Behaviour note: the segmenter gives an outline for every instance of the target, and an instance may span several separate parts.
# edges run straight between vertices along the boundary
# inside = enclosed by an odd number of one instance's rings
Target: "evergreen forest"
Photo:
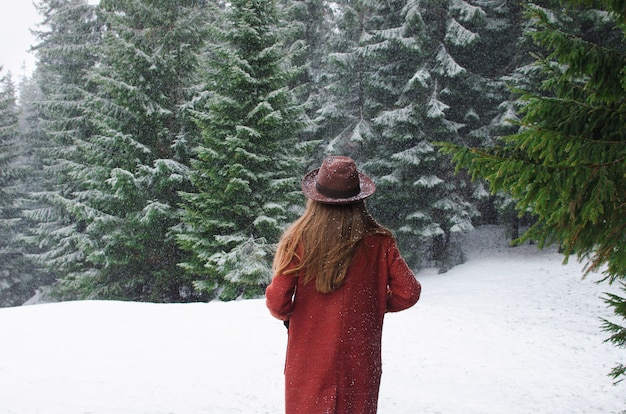
[[[626,278],[626,8],[620,0],[488,0],[338,0],[334,2],[315,0],[100,0],[98,6],[84,0],[34,0],[42,20],[35,30],[37,66],[33,73],[16,80],[0,69],[0,306],[18,306],[36,294],[48,300],[102,299],[170,303],[260,297],[270,280],[273,249],[285,227],[303,212],[305,201],[299,187],[302,176],[328,155],[349,155],[377,184],[377,193],[367,204],[376,219],[392,230],[411,268],[436,267],[441,273],[466,260],[457,236],[479,224],[506,224],[512,239],[559,244],[566,254],[590,260],[590,270],[605,268],[608,282],[623,283]],[[606,301],[622,319],[626,314],[623,297],[611,296]],[[624,346],[624,329],[606,320],[616,346]],[[616,379],[625,373],[623,365],[614,371]]]

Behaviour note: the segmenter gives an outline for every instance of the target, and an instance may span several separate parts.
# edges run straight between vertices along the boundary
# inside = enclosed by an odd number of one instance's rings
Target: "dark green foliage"
[[[488,180],[493,191],[507,191],[517,198],[519,211],[531,210],[540,219],[520,240],[537,239],[541,246],[557,241],[566,255],[575,254],[581,259],[588,260],[587,271],[602,270],[609,282],[626,278],[626,135],[626,70],[624,8],[611,9],[611,2],[594,2],[593,6],[609,11],[608,15],[576,2],[564,2],[563,14],[553,13],[535,6],[528,11],[535,25],[531,35],[536,43],[548,52],[535,63],[538,75],[543,81],[539,90],[519,90],[524,107],[519,132],[506,137],[501,145],[489,148],[468,148],[444,144],[444,150],[453,154],[458,168],[468,168],[473,177],[483,177]],[[613,332],[612,341],[619,346],[624,346],[623,337],[624,328],[611,323],[605,326]],[[608,304],[618,310],[623,304],[623,300],[611,295]],[[616,377],[624,373],[618,367]]]
[[[86,149],[91,145],[86,141],[94,129],[86,112],[87,72],[96,62],[96,54],[101,36],[96,22],[95,7],[87,4],[86,0],[40,0],[35,3],[43,19],[41,29],[35,32],[39,41],[33,48],[38,59],[37,69],[32,78],[39,87],[40,93],[23,102],[23,107],[33,112],[28,124],[37,130],[37,140],[31,143],[40,161],[36,178],[37,188],[31,188],[29,196],[31,203],[24,213],[32,222],[32,245],[37,247],[36,258],[39,263],[60,278],[91,271],[84,261],[84,255],[93,242],[85,235],[86,221],[72,200],[76,192],[82,187],[87,171]]]
[[[454,177],[453,169],[444,155],[436,151],[432,143],[436,141],[481,143],[491,138],[499,127],[500,105],[507,95],[501,78],[512,61],[514,50],[517,12],[514,5],[497,7],[482,3],[475,5],[469,2],[436,2],[379,3],[366,1],[342,4],[338,27],[341,31],[334,46],[334,53],[329,54],[328,88],[331,98],[326,108],[322,108],[324,132],[328,133],[326,152],[351,154],[376,181],[380,190],[370,204],[376,217],[395,231],[406,257],[413,266],[436,264],[442,271],[464,260],[454,234],[471,229],[473,219],[478,213],[473,204],[486,193],[463,176]],[[498,59],[476,62],[475,55],[489,55],[496,41],[504,42]]]
[[[22,104],[20,112],[16,101],[16,91],[9,75],[1,75],[0,80],[0,306],[13,306],[20,305],[32,297],[40,287],[51,283],[51,276],[39,266],[32,256],[38,249],[30,243],[30,230],[33,225],[24,212],[32,207],[32,202],[28,197],[30,193],[38,190],[38,171],[39,161],[35,149],[37,145],[38,134],[31,124],[32,120],[26,105]],[[22,88],[21,101],[23,102],[31,96],[26,88]]]
[[[297,187],[301,170],[296,151],[300,111],[293,101],[289,86],[294,73],[290,68],[290,55],[281,43],[282,25],[274,0],[245,1],[231,2],[224,27],[217,29],[207,64],[207,98],[197,110],[197,116],[203,139],[197,150],[192,179],[196,191],[184,194],[186,231],[178,237],[182,247],[193,253],[193,260],[184,263],[184,268],[197,279],[196,286],[200,291],[225,299],[260,296],[271,277],[271,249],[285,225],[294,218],[293,206],[303,202]]]
[[[607,294],[606,298],[606,302],[613,310],[615,317],[621,320],[626,320],[626,284],[621,281],[619,282],[623,296],[615,294]],[[622,326],[614,322],[607,319],[603,319],[602,328],[611,335],[605,342],[610,342],[617,346],[624,348],[626,347],[626,329]],[[613,378],[618,382],[623,381],[626,374],[626,365],[622,364],[617,364],[610,373],[611,377]]]
[[[91,50],[97,52],[98,64],[88,68],[86,83],[76,82],[85,98],[78,108],[86,116],[88,128],[78,137],[72,137],[66,175],[72,184],[73,190],[59,198],[71,220],[66,232],[62,233],[70,248],[79,248],[68,261],[67,269],[61,277],[57,289],[62,298],[90,298],[136,300],[163,302],[194,300],[191,283],[177,264],[186,256],[178,247],[174,237],[180,225],[179,192],[189,187],[187,157],[194,127],[185,115],[184,105],[193,98],[188,92],[194,81],[198,53],[204,42],[204,17],[197,1],[175,2],[101,1],[97,23],[103,30],[103,38],[100,48]]]
[[[0,306],[18,305],[30,291],[35,292],[21,277],[26,269],[20,268],[24,265],[23,252],[15,246],[15,239],[16,227],[20,226],[19,208],[20,190],[18,184],[23,172],[23,165],[20,165],[20,153],[18,127],[18,118],[15,91],[10,75],[3,74],[0,66],[0,225]]]

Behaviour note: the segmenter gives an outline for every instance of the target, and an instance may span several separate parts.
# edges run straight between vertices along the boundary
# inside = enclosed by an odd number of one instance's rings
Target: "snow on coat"
[[[325,294],[317,292],[314,280],[304,285],[301,278],[291,275],[276,275],[266,290],[266,304],[273,316],[282,320],[289,320],[288,341],[285,368],[285,396],[286,414],[331,414],[346,413],[372,414],[376,412],[382,368],[381,353],[382,325],[385,313],[404,310],[414,305],[420,297],[421,286],[401,256],[392,237],[383,235],[368,235],[363,238],[356,249],[344,282],[338,290]]]

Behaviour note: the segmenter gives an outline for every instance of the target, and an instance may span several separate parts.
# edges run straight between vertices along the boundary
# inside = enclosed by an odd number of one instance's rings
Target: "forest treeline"
[[[285,226],[302,212],[305,200],[299,189],[301,177],[327,154],[351,155],[379,188],[368,204],[375,218],[394,231],[404,255],[412,267],[435,266],[443,271],[465,260],[455,235],[483,223],[506,223],[515,239],[520,220],[514,199],[504,188],[492,194],[487,183],[455,169],[451,155],[438,149],[442,142],[463,147],[493,147],[526,127],[520,124],[521,90],[541,90],[545,85],[545,70],[537,61],[559,61],[548,53],[551,46],[531,40],[541,12],[555,29],[589,42],[624,47],[616,28],[624,24],[607,11],[549,1],[401,0],[396,1],[236,0],[227,2],[198,0],[102,0],[95,6],[84,0],[36,0],[42,24],[35,29],[38,40],[33,49],[38,61],[34,74],[15,83],[11,76],[1,71],[0,132],[0,306],[18,306],[37,292],[53,300],[94,299],[177,302],[261,296],[270,279],[273,248]]]

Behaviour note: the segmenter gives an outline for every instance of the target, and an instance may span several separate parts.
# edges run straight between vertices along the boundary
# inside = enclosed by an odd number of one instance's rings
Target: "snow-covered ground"
[[[593,283],[601,276],[595,274],[581,280],[582,265],[574,261],[563,267],[562,257],[552,250],[539,252],[532,246],[509,248],[485,228],[470,234],[470,261],[442,275],[431,269],[417,273],[423,287],[423,295],[415,308],[385,317],[383,353],[383,372],[379,408],[379,414],[596,414],[619,413],[626,409],[626,384],[615,386],[606,375],[612,366],[626,359],[624,352],[602,342],[607,335],[599,329],[599,318],[611,315],[599,296],[610,287]],[[267,312],[262,299],[224,303],[192,304],[154,304],[94,301],[72,302],[0,309],[0,414],[179,414],[282,413],[283,401],[283,367],[286,339],[286,329]]]

